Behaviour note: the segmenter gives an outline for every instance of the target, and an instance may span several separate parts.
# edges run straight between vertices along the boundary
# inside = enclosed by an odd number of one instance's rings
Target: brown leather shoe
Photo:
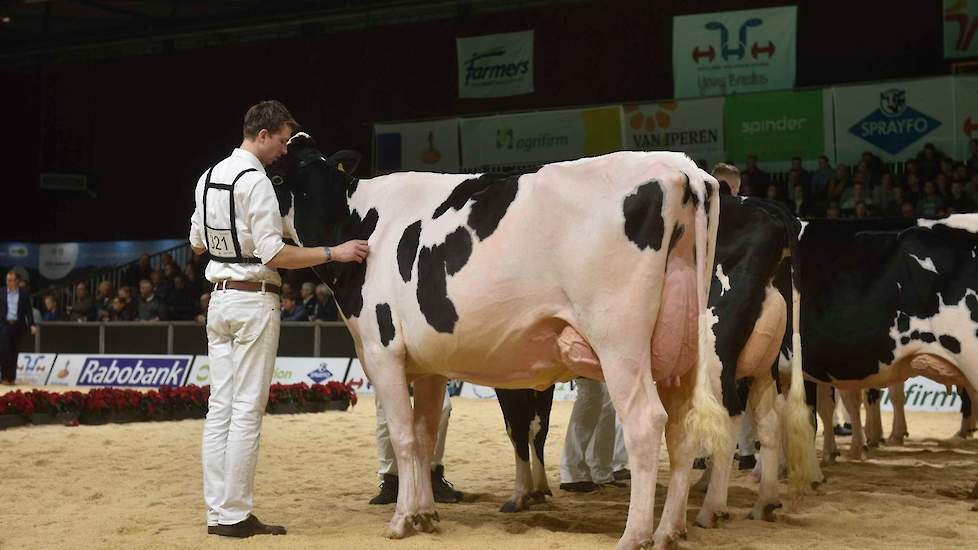
[[[244,520],[235,524],[229,525],[219,525],[213,528],[213,533],[222,536],[240,538],[245,538],[257,535],[285,535],[287,531],[284,526],[270,525],[263,524],[255,515],[251,514]],[[208,533],[211,534],[211,527],[208,527]]]

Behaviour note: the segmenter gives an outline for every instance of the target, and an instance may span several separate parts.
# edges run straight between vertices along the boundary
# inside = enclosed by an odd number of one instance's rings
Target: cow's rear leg
[[[533,392],[533,398],[532,402],[535,413],[530,419],[529,441],[531,446],[531,461],[532,491],[529,496],[533,503],[543,503],[546,496],[552,496],[545,469],[544,449],[549,429],[549,423],[555,386],[552,386],[543,392]]]
[[[830,464],[834,463],[839,454],[835,439],[834,428],[834,412],[836,404],[833,398],[833,393],[834,389],[830,385],[819,383],[817,386],[816,406],[819,418],[822,422],[823,438],[823,451],[822,464]]]
[[[881,409],[881,392],[877,389],[870,389],[865,392],[866,418],[866,429],[865,433],[867,446],[871,448],[878,448],[882,442],[883,436]]]
[[[534,413],[533,403],[535,390],[527,389],[516,390],[502,389],[496,389],[496,396],[503,414],[508,436],[513,446],[515,458],[515,479],[512,497],[500,508],[500,512],[512,513],[526,509],[530,503],[533,484],[530,461],[530,432],[531,418]]]
[[[660,549],[671,548],[680,537],[685,538],[687,531],[686,522],[690,477],[693,459],[697,450],[693,440],[688,435],[685,428],[686,419],[692,399],[691,391],[693,387],[692,376],[688,376],[678,387],[669,387],[659,386],[660,395],[669,418],[665,427],[667,447],[670,459],[670,478],[666,500],[658,528],[655,533],[655,548]]]
[[[850,446],[847,457],[852,460],[861,460],[865,457],[864,452],[865,440],[861,415],[862,390],[840,390],[839,392],[844,405],[851,419],[852,431]]]
[[[729,514],[726,509],[730,478],[733,465],[732,459],[734,451],[735,437],[729,437],[729,447],[717,451],[712,457],[708,470],[704,475],[710,474],[709,483],[704,501],[695,521],[696,525],[703,528],[716,528],[720,519],[729,519]],[[731,418],[730,429],[731,434],[738,434],[745,416],[741,414]]]
[[[439,375],[430,375],[414,380],[414,430],[418,444],[419,454],[417,477],[418,481],[414,489],[414,497],[418,505],[416,515],[411,519],[416,527],[425,532],[434,531],[438,517],[435,511],[430,472],[445,395],[447,378]],[[404,488],[402,483],[400,491]]]
[[[778,495],[778,483],[781,431],[781,424],[779,412],[776,407],[776,388],[773,379],[769,376],[759,376],[754,379],[750,392],[749,405],[752,409],[757,428],[758,438],[761,445],[761,478],[757,500],[748,518],[753,519],[763,519],[767,521],[774,521],[774,510],[781,507]]]
[[[901,382],[888,386],[888,393],[893,406],[893,419],[891,433],[886,444],[903,446],[907,431],[907,426],[905,412],[905,399],[904,384],[901,380]]]

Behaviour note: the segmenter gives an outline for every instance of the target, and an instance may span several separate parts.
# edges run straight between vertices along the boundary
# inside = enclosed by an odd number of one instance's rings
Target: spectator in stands
[[[967,168],[965,164],[961,162],[956,162],[954,166],[954,170],[951,176],[951,181],[955,181],[966,182],[968,179],[968,173]]]
[[[861,200],[856,202],[854,212],[854,217],[857,219],[864,219],[869,217],[867,206],[865,202]]]
[[[110,316],[109,321],[134,321],[135,319],[131,309],[126,302],[125,299],[117,295],[111,302]]]
[[[282,293],[283,297],[286,293],[292,294],[295,294],[292,286],[291,283],[283,281],[282,288]]]
[[[180,272],[177,265],[175,263],[171,263],[165,265],[162,271],[162,275],[164,279],[172,283],[175,278]]]
[[[153,293],[163,302],[168,301],[173,288],[172,282],[164,278],[162,274],[159,270],[154,270],[151,274],[150,281],[152,285]]]
[[[308,321],[304,308],[298,305],[296,297],[292,292],[287,294],[283,294],[281,301],[281,321]]]
[[[972,213],[976,211],[976,204],[964,191],[964,186],[960,181],[955,181],[951,184],[950,193],[946,201],[947,207],[951,213]]]
[[[921,179],[925,181],[933,180],[939,172],[941,160],[943,156],[932,143],[927,143],[917,157],[917,171]]]
[[[808,186],[802,182],[802,174],[800,170],[793,168],[787,173],[787,181],[784,190],[784,197],[787,202],[793,201],[795,197],[795,187],[798,185]]]
[[[851,187],[847,188],[843,193],[840,202],[840,206],[843,216],[851,216],[855,214],[856,204],[860,202],[864,203],[864,206],[871,204],[871,200],[864,191],[864,186],[861,175],[858,173]]]
[[[946,205],[938,208],[937,211],[936,217],[939,218],[943,218],[948,216],[949,215],[949,211]]]
[[[836,168],[834,177],[830,183],[828,191],[828,200],[831,202],[837,202],[841,199],[843,191],[847,188],[851,186],[851,182],[848,167],[849,166],[839,163]]]
[[[787,202],[783,199],[778,188],[776,184],[770,183],[772,184],[768,184],[765,195],[765,198],[771,201],[779,203],[786,206],[789,206]]]
[[[198,276],[193,264],[188,262],[184,269],[183,273],[186,285],[194,296],[199,296],[204,292],[202,281]]]
[[[317,303],[316,316],[317,320],[326,321],[338,321],[338,314],[336,304],[332,297],[332,292],[326,284],[319,284],[315,289]]]
[[[197,304],[199,295],[195,295],[187,285],[183,275],[176,274],[173,281],[173,289],[166,304],[167,318],[171,320],[178,320],[183,321],[193,319],[196,312]]]
[[[834,201],[831,201],[828,206],[826,212],[826,218],[833,219],[839,219],[841,216],[841,214],[838,203]]]
[[[315,285],[310,282],[304,282],[301,287],[300,291],[300,295],[302,302],[301,307],[305,310],[306,320],[316,320],[318,304],[315,297]]]
[[[945,157],[941,159],[940,165],[939,174],[943,174],[946,178],[950,179],[953,175],[954,171],[954,162],[949,158]]]
[[[138,259],[137,263],[133,264],[128,268],[124,277],[124,284],[131,286],[136,286],[142,279],[149,279],[152,271],[150,263],[150,258],[148,254],[142,254]]]
[[[872,190],[873,203],[876,212],[882,215],[889,210],[896,210],[898,213],[899,203],[898,201],[895,206],[893,204],[896,199],[894,192],[895,188],[892,175],[888,172],[881,175],[880,184]]]
[[[138,313],[137,318],[140,321],[158,321],[164,316],[163,305],[154,292],[152,282],[144,279],[139,283],[140,297],[137,309]]]
[[[128,315],[133,320],[137,318],[138,314],[138,306],[131,287],[127,286],[123,286],[117,291],[117,296],[121,301],[123,305],[128,311]]]
[[[88,285],[84,282],[81,282],[76,285],[75,292],[75,298],[68,310],[68,319],[71,321],[87,321],[94,320],[96,312],[95,307],[95,301],[90,294]]]
[[[907,182],[905,186],[904,193],[905,198],[914,203],[922,196],[919,176],[916,174],[912,174],[907,177]]]
[[[805,218],[814,217],[814,206],[809,194],[805,189],[801,182],[795,184],[790,205],[795,216]]]
[[[740,176],[740,184],[738,189],[734,194],[737,196],[747,197],[752,196],[752,190],[753,192],[750,176],[749,174],[741,173]]]
[[[161,271],[165,271],[166,266],[172,266],[176,268],[174,260],[171,253],[164,253],[161,257]]]
[[[206,280],[205,273],[208,260],[206,254],[200,255],[192,254],[187,264],[193,265],[193,269],[196,274],[196,279],[202,283]]]
[[[948,184],[949,179],[945,174],[941,173],[936,176],[934,180],[937,194],[944,198],[948,198],[950,191]]]
[[[966,168],[969,176],[973,176],[978,175],[978,139],[971,139],[969,143],[969,156],[966,162]]]
[[[796,156],[791,158],[791,166],[790,171],[797,171],[798,173],[799,179],[803,185],[807,187],[810,186],[812,174],[803,168],[802,160],[800,156]]]
[[[96,301],[97,321],[108,321],[111,317],[111,303],[115,293],[111,283],[106,280],[99,282]]]
[[[765,196],[767,192],[767,186],[771,183],[770,176],[758,167],[757,162],[757,157],[754,155],[749,155],[746,159],[746,167],[742,174],[748,175],[754,196]]]
[[[916,212],[918,217],[934,218],[938,216],[938,210],[945,206],[944,199],[937,192],[937,188],[933,180],[928,180],[924,185],[923,195],[918,200],[916,206]]]
[[[51,294],[46,294],[44,297],[44,310],[40,319],[43,321],[60,321],[64,320],[57,298]]]
[[[829,163],[828,157],[824,155],[818,157],[818,167],[812,175],[809,189],[814,208],[814,215],[819,216],[824,215],[828,205],[828,200],[829,186],[833,179],[834,175],[834,171]]]
[[[207,319],[207,313],[209,305],[210,296],[210,292],[206,292],[201,295],[199,299],[199,303],[195,320],[197,323],[206,325]]]
[[[857,165],[856,172],[853,177],[853,181],[860,181],[868,190],[876,186],[876,179],[869,167],[869,164],[865,161],[860,161]]]
[[[902,206],[905,201],[903,187],[895,186],[892,190],[891,198],[885,207],[880,208],[879,205],[877,211],[881,216],[888,217],[900,217]]]
[[[909,201],[904,201],[901,207],[901,217],[906,218],[916,218],[916,210],[913,202]]]
[[[882,160],[871,152],[867,151],[862,153],[861,162],[865,163],[866,169],[869,176],[866,181],[870,186],[874,186],[878,184],[880,177],[883,172],[883,167]]]

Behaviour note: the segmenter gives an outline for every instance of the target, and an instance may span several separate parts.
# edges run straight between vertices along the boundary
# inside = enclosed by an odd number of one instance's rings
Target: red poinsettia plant
[[[309,387],[306,391],[306,400],[314,402],[341,401],[349,401],[352,406],[357,404],[357,396],[355,391],[350,384],[346,384],[336,381],[331,381],[324,384],[315,384]]]
[[[308,384],[304,383],[290,384],[283,384],[278,383],[270,385],[268,404],[279,404],[294,403],[300,405],[304,404],[306,400],[306,394],[309,388]]]
[[[31,395],[26,394],[19,390],[0,395],[0,415],[19,415],[29,419],[34,414],[35,404]]]

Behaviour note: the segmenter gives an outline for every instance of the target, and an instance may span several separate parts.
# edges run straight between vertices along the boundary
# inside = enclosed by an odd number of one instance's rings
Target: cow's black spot
[[[468,224],[474,231],[479,240],[485,240],[495,231],[507,211],[510,204],[515,200],[518,189],[518,176],[510,176],[499,180],[493,185],[486,188],[473,196],[474,203],[468,218]]]
[[[914,330],[910,335],[910,339],[918,340],[922,341],[926,343],[932,343],[937,340],[934,334],[930,332],[921,332]]]
[[[347,188],[347,198],[351,198],[356,191],[358,187],[359,178],[352,178]]]
[[[704,203],[704,207],[706,218],[706,222],[707,228],[709,228],[710,218],[711,199],[714,189],[710,182],[704,182],[706,190],[705,195]]]
[[[898,314],[897,321],[897,327],[900,332],[907,332],[910,328],[910,318],[904,313],[902,312]]]
[[[673,228],[668,247],[668,252],[670,253],[681,238],[684,233],[684,227],[682,224],[676,223]]]
[[[902,336],[900,339],[901,345],[908,345],[911,340],[909,336]]]
[[[662,215],[663,194],[659,182],[655,179],[641,185],[631,194],[624,198],[623,211],[625,219],[625,232],[628,238],[641,250],[648,248],[658,251],[661,247],[664,234],[664,221]]]
[[[413,264],[418,250],[422,221],[419,220],[405,229],[398,244],[397,251],[397,256],[399,271],[404,282],[408,282],[411,280]]]
[[[978,323],[978,298],[973,294],[968,294],[965,299],[966,305],[970,313],[971,321]]]
[[[369,258],[360,263],[349,263],[339,264],[334,268],[335,278],[333,287],[336,302],[346,318],[352,318],[360,315],[363,304],[362,290]],[[367,213],[365,217],[361,220],[357,211],[351,213],[348,229],[344,240],[355,239],[369,239],[376,228],[379,218],[377,210],[372,208]]]
[[[395,336],[395,328],[393,324],[390,305],[386,303],[376,305],[376,313],[380,337],[382,343],[386,348]]]
[[[942,335],[939,337],[939,341],[942,346],[949,351],[955,354],[959,354],[961,351],[961,345],[958,339],[952,336],[948,335]]]
[[[447,287],[447,276],[456,273],[465,265],[472,250],[471,236],[465,227],[459,227],[453,233],[448,235],[444,243],[430,247],[421,248],[418,258],[418,281],[417,296],[420,309],[429,324],[438,332],[452,333],[458,316],[453,303],[448,296]]]
[[[691,185],[690,180],[687,174],[683,173],[685,179],[683,200],[682,202],[684,206],[692,200],[694,207],[699,207],[699,198],[694,192]]]
[[[874,403],[880,399],[881,395],[881,390],[876,388],[872,388],[867,390],[867,401],[870,405]]]
[[[457,211],[463,207],[473,195],[491,185],[496,180],[493,176],[486,174],[476,178],[465,180],[455,187],[447,199],[440,204],[433,213],[433,218],[437,219],[451,208]]]

